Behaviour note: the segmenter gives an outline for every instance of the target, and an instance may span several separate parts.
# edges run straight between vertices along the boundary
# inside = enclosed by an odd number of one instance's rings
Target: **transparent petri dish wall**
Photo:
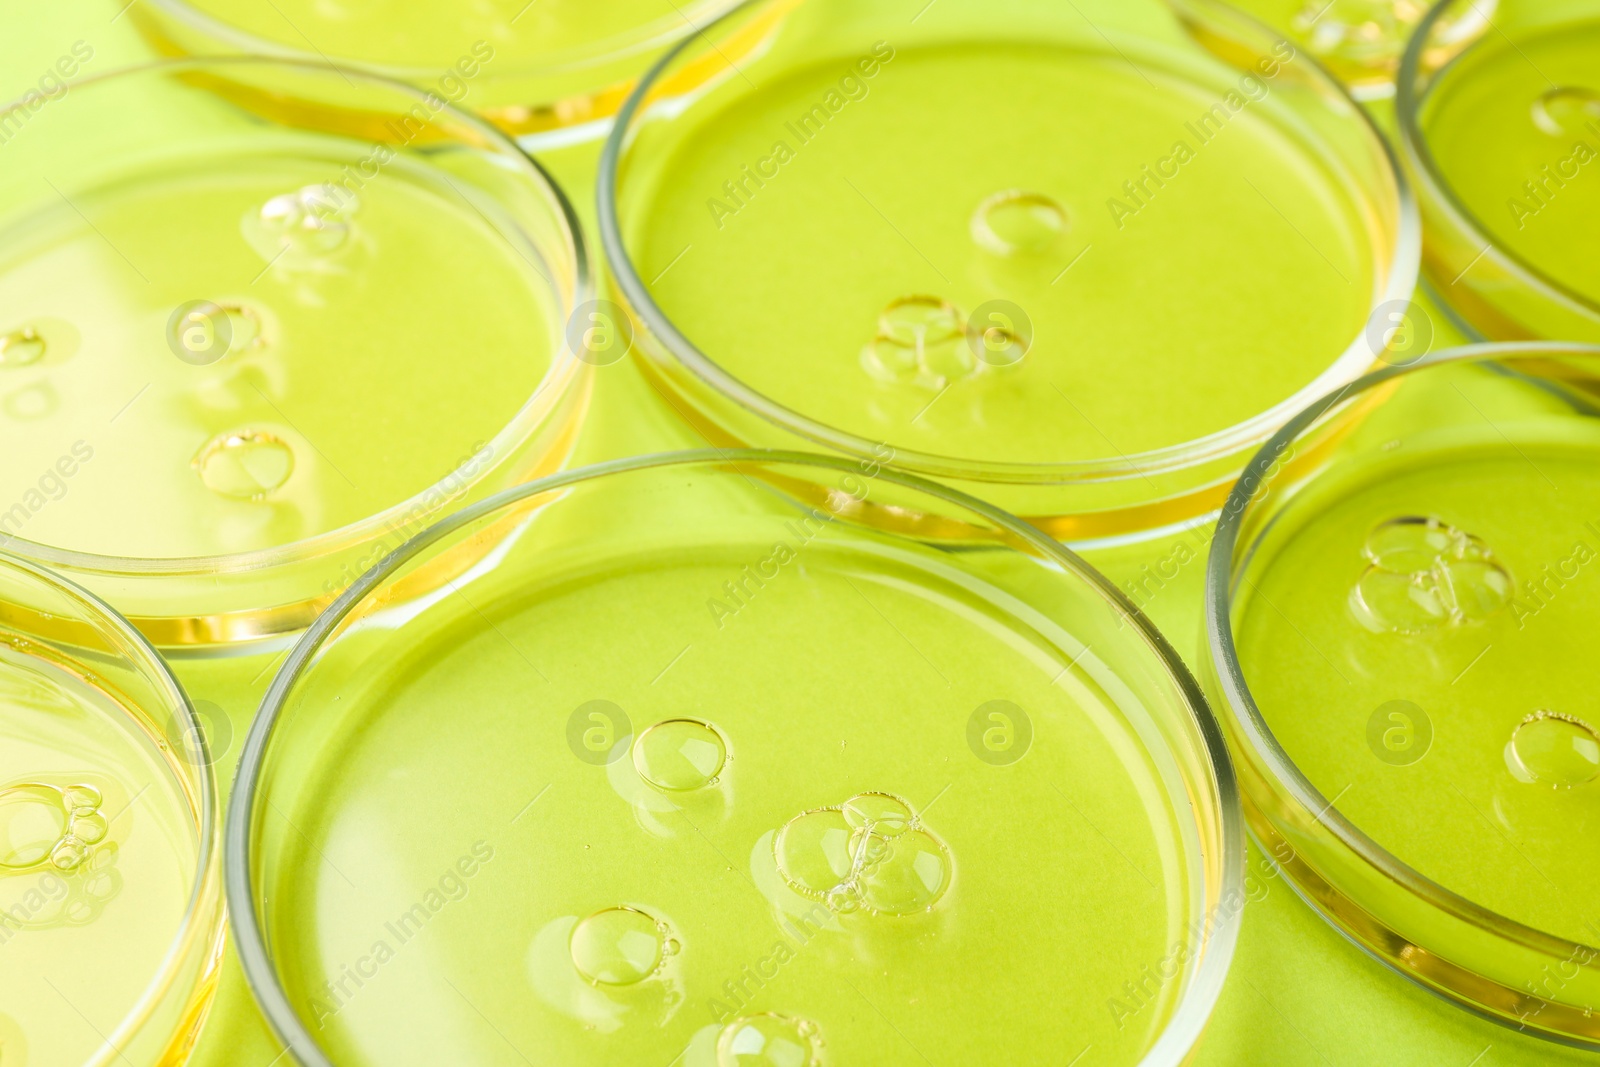
[[[725,12],[733,0],[698,0],[680,5],[667,0],[491,0],[466,7],[397,0],[153,0],[129,12],[151,43],[166,55],[251,54],[332,66],[407,82],[463,109],[478,112],[509,133],[545,147],[600,136],[637,78],[665,49]],[[764,27],[756,26],[727,50],[680,74],[668,91],[687,91],[724,70],[760,42]]]
[[[1427,14],[1408,46],[1400,76],[1397,111],[1403,157],[1413,177],[1424,220],[1426,280],[1471,334],[1493,341],[1540,339],[1600,342],[1600,271],[1591,252],[1600,234],[1600,184],[1593,181],[1600,146],[1600,4],[1589,0],[1555,3],[1502,0],[1488,25],[1475,20],[1475,3],[1441,2]]]
[[[541,1057],[568,1064],[671,1061],[702,1067],[762,1062],[920,1064],[923,1049],[969,1061],[1029,1062],[1092,1046],[1105,1063],[1179,1064],[1199,1035],[1225,975],[1244,899],[1242,838],[1227,755],[1199,692],[1171,648],[1102,578],[1045,536],[989,506],[874,465],[797,454],[696,452],[632,459],[555,476],[458,512],[363,578],[308,633],[275,680],[245,746],[228,832],[227,877],[243,967],[273,1028],[305,1065],[388,1063],[401,1053],[507,1065]],[[496,559],[425,602],[394,600],[412,575],[494,531]]]
[[[6,1063],[152,1067],[185,1062],[212,1000],[222,948],[224,920],[220,867],[220,823],[214,778],[200,720],[169,669],[139,633],[92,595],[27,562],[0,553],[0,835],[0,1044]]]
[[[653,87],[775,8],[749,2],[658,63],[626,107],[601,160],[600,223],[609,263],[637,335],[636,356],[665,399],[713,445],[822,446],[866,459],[889,450],[896,465],[988,498],[1077,547],[1144,537],[1213,514],[1252,449],[1305,401],[1360,374],[1388,350],[1394,322],[1406,315],[1419,253],[1414,213],[1383,141],[1348,94],[1293,42],[1222,3],[1184,2],[1075,10],[1037,2],[850,5],[810,0],[787,13],[768,47],[685,102],[654,103]]]
[[[566,341],[566,321],[590,297],[586,256],[567,202],[538,166],[491,126],[403,86],[319,67],[248,58],[161,63],[79,81],[54,98],[32,95],[0,113],[12,136],[0,184],[0,435],[9,460],[0,493],[0,529],[10,550],[65,573],[105,597],[162,647],[229,644],[300,630],[360,572],[451,507],[553,469],[564,460],[587,398],[590,368]]]
[[[1584,647],[1600,616],[1600,597],[1588,574],[1600,548],[1595,475],[1600,436],[1600,347],[1527,342],[1456,349],[1369,376],[1297,415],[1257,456],[1222,513],[1207,575],[1207,680],[1238,760],[1248,823],[1307,900],[1358,944],[1408,978],[1496,1021],[1559,1041],[1600,1048],[1600,915],[1595,912],[1593,831],[1600,814],[1600,733]]]

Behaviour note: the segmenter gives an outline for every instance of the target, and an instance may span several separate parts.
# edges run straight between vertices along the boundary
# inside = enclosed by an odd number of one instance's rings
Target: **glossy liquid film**
[[[158,741],[142,731],[112,697],[94,687],[80,667],[67,668],[32,656],[21,646],[5,642],[0,649],[0,859],[0,1065],[22,1067],[83,1063],[108,1050],[103,1037],[114,1033],[158,975],[183,918],[195,877],[198,847],[195,817]]]
[[[1148,978],[1190,920],[1178,825],[1126,720],[1079,662],[1007,613],[988,588],[935,562],[809,545],[792,569],[730,601],[725,584],[774,548],[767,540],[616,560],[554,583],[521,582],[514,598],[460,607],[404,632],[408,645],[339,683],[337,761],[306,764],[304,800],[285,812],[307,836],[284,836],[278,883],[267,895],[281,969],[301,1015],[338,1063],[447,1059],[514,1065],[524,1056],[575,1065],[674,1061],[692,1067],[818,1067],[826,1063],[924,1064],[924,1052],[952,1062],[1044,1062],[1090,1045],[1108,1062],[1135,1062],[1167,1020],[1181,983]],[[466,714],[472,725],[440,731],[440,717]]]

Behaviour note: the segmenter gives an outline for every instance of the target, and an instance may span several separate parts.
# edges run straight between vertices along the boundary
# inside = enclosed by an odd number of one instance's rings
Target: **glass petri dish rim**
[[[1600,321],[1600,302],[1593,301],[1551,277],[1529,261],[1491,236],[1479,217],[1461,201],[1436,162],[1421,127],[1420,114],[1423,101],[1417,90],[1430,31],[1459,0],[1437,0],[1417,25],[1405,49],[1396,76],[1395,112],[1401,150],[1414,171],[1419,189],[1451,216],[1452,221],[1487,251],[1492,249],[1505,265],[1524,285],[1589,319]]]
[[[98,596],[68,578],[0,546],[0,567],[11,567],[64,591],[133,647],[142,661],[137,666],[164,689],[184,728],[183,759],[200,770],[197,868],[183,917],[158,970],[137,1001],[105,1039],[106,1050],[85,1061],[85,1067],[107,1067],[122,1058],[118,1050],[126,1044],[169,985],[184,959],[209,937],[214,944],[207,951],[220,954],[227,923],[219,900],[214,922],[205,923],[200,911],[206,898],[216,895],[221,880],[219,799],[205,727],[184,688],[153,644],[127,619]]]
[[[687,30],[697,33],[738,0],[698,0],[636,28],[587,45],[566,48],[535,64],[526,64],[500,77],[556,75],[578,71],[668,45]],[[438,76],[435,68],[369,62],[345,58],[333,59],[315,50],[308,51],[255,35],[199,9],[189,0],[148,0],[154,6],[193,29],[254,56],[323,64],[398,81],[416,81]]]
[[[262,783],[263,763],[290,690],[317,658],[326,639],[365,596],[420,551],[497,510],[546,493],[611,476],[658,468],[707,466],[746,462],[790,464],[843,473],[856,472],[855,462],[845,457],[764,449],[704,449],[638,455],[561,472],[502,491],[442,519],[416,535],[361,576],[307,628],[271,681],[243,743],[223,835],[223,877],[232,932],[245,978],[270,1027],[302,1067],[336,1067],[294,1009],[268,951],[266,933],[252,888],[252,825]],[[980,516],[1032,547],[1068,574],[1087,583],[1118,611],[1164,667],[1197,726],[1217,796],[1220,828],[1218,900],[1242,890],[1245,858],[1244,828],[1237,779],[1219,723],[1192,673],[1164,636],[1126,595],[1074,552],[1022,520],[963,492],[884,466],[877,479],[926,494]],[[1199,1039],[1220,993],[1235,949],[1241,915],[1215,907],[1202,961],[1193,981],[1140,1067],[1177,1067]]]
[[[228,574],[264,570],[349,547],[384,529],[388,522],[412,512],[452,477],[448,475],[409,497],[345,526],[285,544],[236,553],[164,558],[110,555],[56,547],[9,534],[0,536],[0,548],[49,566],[69,568],[80,573],[173,577]],[[559,309],[566,315],[594,298],[592,267],[582,225],[567,195],[541,163],[493,125],[446,102],[438,112],[468,126],[520,163],[526,177],[531,178],[562,225],[571,244],[573,279],[572,306]],[[321,75],[346,73],[324,61],[300,62],[257,56],[225,56],[151,61],[74,80],[74,90],[107,81],[159,73],[257,68],[293,70]],[[500,455],[537,428],[536,410],[552,392],[567,387],[581,367],[569,344],[563,340],[557,345],[550,369],[510,421],[489,441]],[[401,82],[356,71],[347,76],[421,102],[427,93]],[[480,483],[496,469],[492,464],[460,481],[461,489]],[[0,104],[0,120],[26,105],[21,98]]]
[[[707,29],[752,9],[782,0],[743,0],[735,7],[671,48],[643,75],[621,107],[601,152],[596,191],[601,248],[617,285],[646,328],[700,381],[746,410],[817,445],[858,457],[872,455],[875,440],[829,426],[770,398],[730,374],[689,340],[654,301],[622,238],[617,199],[619,164],[634,120],[674,61]],[[1095,459],[1026,463],[974,460],[895,447],[895,465],[930,477],[966,481],[1040,485],[1112,481],[1184,469],[1217,460],[1264,441],[1285,419],[1336,384],[1353,380],[1377,360],[1362,329],[1342,353],[1309,384],[1269,409],[1235,425],[1192,440],[1151,450]],[[1374,293],[1368,316],[1388,302],[1408,300],[1414,292],[1421,261],[1421,224],[1416,201],[1392,147],[1367,111],[1321,63],[1297,48],[1297,58],[1305,59],[1324,88],[1346,103],[1380,151],[1395,186],[1398,224],[1394,252],[1386,266],[1390,280],[1382,292]],[[1214,0],[1164,0],[1167,6],[1187,12],[1215,10]],[[1228,6],[1227,18],[1276,35],[1265,22]]]
[[[1378,844],[1338,809],[1303,773],[1281,745],[1256,704],[1239,661],[1230,619],[1234,553],[1243,518],[1277,456],[1308,428],[1315,426],[1324,414],[1346,400],[1405,376],[1439,367],[1489,363],[1502,358],[1542,354],[1593,357],[1600,368],[1600,345],[1538,341],[1474,344],[1436,351],[1410,364],[1380,369],[1320,398],[1288,422],[1255,454],[1229,495],[1216,528],[1205,575],[1205,641],[1225,702],[1220,712],[1236,723],[1251,749],[1302,810],[1322,813],[1315,817],[1345,847],[1370,866],[1438,910],[1491,931],[1504,940],[1548,953],[1592,948],[1501,915],[1432,880]],[[1418,980],[1351,938],[1363,951],[1414,982]],[[1508,1025],[1507,1021],[1480,1011],[1485,1018]]]

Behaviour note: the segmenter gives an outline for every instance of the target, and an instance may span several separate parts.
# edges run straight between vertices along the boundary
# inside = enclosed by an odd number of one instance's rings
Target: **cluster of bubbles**
[[[1531,110],[1533,123],[1541,130],[1554,138],[1576,133],[1588,120],[1600,121],[1600,91],[1591,88],[1570,86],[1551,87],[1534,100]]]
[[[1513,577],[1480,539],[1434,517],[1401,517],[1381,523],[1369,533],[1362,552],[1369,564],[1350,593],[1349,602],[1359,622],[1376,633],[1419,633],[1482,621],[1506,607],[1512,599]]]
[[[936,392],[987,370],[1001,370],[1019,366],[1032,345],[1031,331],[1019,309],[1003,301],[991,301],[978,310],[992,313],[971,315],[943,296],[918,294],[894,299],[879,314],[875,334],[861,352],[860,365],[871,378],[891,384],[910,384]],[[1054,248],[1068,228],[1067,212],[1058,202],[1043,194],[1011,188],[991,195],[979,204],[968,225],[972,239],[982,250],[1000,258],[1035,261]]]
[[[904,916],[928,911],[944,894],[952,882],[953,866],[948,847],[924,827],[908,801],[885,793],[860,793],[837,807],[818,808],[795,816],[774,836],[774,850],[778,871],[788,886],[803,897],[821,902],[835,913]]]
[[[1547,710],[1539,710],[1522,721],[1515,729],[1504,753],[1506,764],[1513,776],[1524,783],[1549,785],[1553,789],[1569,788],[1591,782],[1600,776],[1600,734],[1588,723],[1571,716]]]
[[[776,1013],[758,1013],[737,1018],[726,1025],[718,1035],[716,1050],[716,1067],[821,1067],[824,1044],[819,1025],[809,1020]]]
[[[1291,27],[1313,53],[1367,67],[1383,67],[1398,60],[1413,30],[1426,12],[1429,4],[1426,0],[1307,0],[1291,21]]]
[[[624,905],[602,909],[579,921],[573,928],[569,942],[569,949],[574,968],[587,981],[596,986],[622,987],[633,986],[660,975],[671,957],[676,956],[682,947],[667,923],[639,908]]]
[[[107,821],[101,810],[103,798],[98,789],[84,783],[62,787],[45,783],[25,782],[0,789],[0,873],[19,873],[50,868],[65,872],[77,870],[90,858],[94,846],[106,839]]]

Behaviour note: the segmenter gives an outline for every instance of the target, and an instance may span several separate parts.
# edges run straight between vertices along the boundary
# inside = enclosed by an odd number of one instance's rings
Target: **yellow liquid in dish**
[[[0,485],[0,531],[50,546],[115,556],[169,558],[249,552],[321,535],[400,504],[454,472],[482,467],[485,446],[529,400],[551,364],[550,292],[529,252],[514,249],[460,193],[431,172],[396,159],[352,197],[316,191],[341,177],[344,160],[286,151],[218,160],[178,159],[69,196],[52,211],[8,225],[0,272],[0,444],[9,458]]]
[[[1286,751],[1328,800],[1375,841],[1425,876],[1501,915],[1588,945],[1600,934],[1600,918],[1591,889],[1600,867],[1589,843],[1600,824],[1600,720],[1583,663],[1600,607],[1600,480],[1595,477],[1594,442],[1563,442],[1504,418],[1476,439],[1457,439],[1448,454],[1429,460],[1427,440],[1406,441],[1387,462],[1377,463],[1294,501],[1276,522],[1284,539],[1250,566],[1238,626],[1240,659],[1259,708]]]
[[[1313,382],[1358,338],[1373,297],[1377,259],[1367,216],[1338,169],[1301,140],[1279,110],[1282,74],[1241,85],[1237,73],[1171,69],[1171,59],[1096,53],[1042,44],[979,39],[954,48],[862,44],[860,53],[793,72],[677,122],[629,176],[644,191],[627,239],[656,302],[693,344],[746,385],[806,417],[872,440],[946,456],[1025,464],[1111,458],[1190,441],[1260,414]]]
[[[338,1063],[438,1062],[682,1063],[694,1067],[876,1063],[1068,1061],[1088,1045],[1103,1062],[1136,1063],[1171,1016],[1182,962],[1166,964],[1191,920],[1181,832],[1159,777],[1114,698],[1050,636],[1008,613],[1004,597],[939,560],[828,547],[821,535],[756,588],[744,565],[775,558],[772,538],[629,557],[562,578],[523,581],[504,599],[441,600],[443,611],[337,683],[338,701],[306,710],[344,718],[316,748],[273,774],[271,799],[306,835],[277,833],[264,916],[292,1003]],[[1027,714],[970,721],[995,700]],[[745,599],[729,600],[728,581],[744,582]]]
[[[96,688],[82,665],[49,663],[9,644],[0,644],[0,881],[0,1062],[9,1067],[80,1064],[109,1051],[107,1043],[158,976],[189,905],[198,863],[197,817],[158,740],[145,732],[111,694]]]

